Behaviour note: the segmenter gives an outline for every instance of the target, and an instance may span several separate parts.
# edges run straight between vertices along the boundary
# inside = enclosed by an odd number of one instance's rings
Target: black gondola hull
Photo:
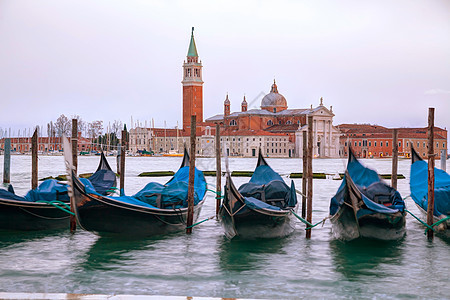
[[[5,199],[0,199],[0,230],[23,231],[51,230],[69,228],[69,215],[60,209],[48,204],[29,202],[16,201]]]
[[[291,212],[286,212],[282,214],[275,214],[268,212],[262,212],[255,210],[247,209],[233,216],[232,216],[222,207],[219,213],[220,220],[225,234],[228,238],[232,238],[235,236],[248,239],[257,238],[275,238],[287,236],[294,231],[295,227]]]
[[[406,232],[405,226],[406,222],[405,213],[399,212],[392,214],[387,214],[375,213],[362,216],[356,222],[353,209],[350,207],[345,205],[340,208],[338,212],[330,218],[332,226],[332,233],[334,238],[346,241],[349,241],[360,237],[381,240],[397,240],[402,238]]]
[[[362,194],[350,176],[348,170],[345,172],[346,187],[346,191],[344,195],[344,202],[335,214],[330,217],[332,225],[332,233],[335,238],[347,241],[361,237],[382,240],[397,240],[402,238],[406,232],[405,226],[406,222],[406,213],[401,211],[389,213],[382,213],[370,210],[366,206],[362,198]]]
[[[291,209],[284,209],[279,210],[260,208],[262,209],[255,209],[247,206],[243,197],[236,188],[232,182],[231,177],[227,175],[227,182],[225,186],[225,196],[219,212],[219,217],[226,237],[231,238],[235,236],[248,239],[259,238],[277,238],[286,236],[292,233],[295,228],[293,216]],[[296,207],[292,209],[295,211]]]
[[[75,212],[79,225],[86,230],[101,235],[114,235],[142,237],[160,235],[183,230],[186,228],[187,212],[187,208],[177,209],[155,209],[129,204],[109,198],[85,193],[83,185],[77,178],[73,178],[74,186],[74,204]],[[199,216],[204,200],[194,207],[194,222]]]

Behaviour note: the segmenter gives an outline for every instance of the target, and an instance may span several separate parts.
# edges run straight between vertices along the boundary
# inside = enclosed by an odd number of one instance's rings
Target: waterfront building
[[[62,137],[38,137],[38,151],[42,153],[48,153],[62,151],[63,149],[62,141]],[[32,137],[11,137],[11,151],[18,153],[31,153],[32,141]],[[78,151],[87,151],[93,149],[97,149],[97,147],[91,143],[91,139],[87,138],[81,136],[81,133],[79,133],[78,140]],[[0,140],[0,150],[4,150],[5,137]]]
[[[224,113],[210,117],[203,121],[203,88],[202,67],[192,30],[187,56],[182,66],[183,70],[182,85],[183,90],[182,107],[182,129],[176,129],[152,128],[138,127],[130,129],[130,139],[129,148],[131,152],[150,151],[157,153],[182,152],[185,144],[190,146],[190,115],[197,115],[197,142],[196,147],[198,155],[209,156],[215,156],[215,125],[220,123],[222,148],[223,155],[251,157],[256,157],[259,148],[266,156],[275,157],[302,157],[302,133],[307,131],[307,122],[308,116],[313,116],[314,152],[314,157],[339,157],[339,132],[333,125],[334,114],[331,108],[324,107],[322,97],[319,106],[306,109],[288,109],[287,100],[279,91],[275,80],[269,93],[262,98],[260,109],[249,109],[245,96],[242,102],[240,112],[230,112],[230,106],[231,102],[227,94],[224,104]]]
[[[350,146],[357,157],[368,158],[373,158],[392,157],[393,129],[377,125],[361,124],[342,124],[337,126],[341,132],[340,143],[340,152],[343,157],[348,156],[348,146]],[[411,147],[413,147],[425,160],[428,154],[427,145],[428,143],[427,128],[396,128],[398,131],[398,151],[400,157],[409,157]],[[435,126],[434,133],[434,150],[436,158],[440,158],[441,150],[447,150],[447,130]]]

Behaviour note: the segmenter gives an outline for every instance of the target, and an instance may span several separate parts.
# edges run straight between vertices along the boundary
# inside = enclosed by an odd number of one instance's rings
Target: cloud
[[[450,91],[449,90],[437,89],[430,89],[432,90],[425,91],[425,93],[423,94],[429,95],[433,95],[446,94],[450,94]]]

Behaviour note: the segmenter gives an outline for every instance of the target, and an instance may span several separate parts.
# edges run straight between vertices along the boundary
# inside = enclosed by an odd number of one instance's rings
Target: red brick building
[[[63,150],[62,141],[62,137],[38,137],[38,151],[43,153],[47,153],[61,151]],[[11,137],[11,151],[19,153],[31,153],[31,137]],[[81,133],[79,133],[78,142],[78,151],[87,151],[91,149],[91,140],[87,138],[81,137]],[[4,150],[5,137],[0,140],[0,150]]]
[[[336,127],[341,131],[340,144],[340,148],[341,156],[348,156],[348,146],[350,146],[357,157],[368,158],[392,157],[393,128],[387,128],[379,125],[357,124],[341,124]],[[424,158],[426,159],[428,138],[427,135],[427,128],[396,128],[398,131],[398,146],[399,156],[409,157],[411,146]],[[439,158],[442,150],[447,150],[447,130],[435,126],[434,135],[434,150]]]

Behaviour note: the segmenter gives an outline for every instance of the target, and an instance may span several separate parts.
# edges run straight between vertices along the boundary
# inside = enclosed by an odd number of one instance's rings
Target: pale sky
[[[195,27],[196,44],[203,65],[204,95],[204,118],[223,113],[223,102],[228,91],[232,110],[238,112],[244,93],[251,108],[259,107],[262,94],[268,93],[275,77],[279,92],[286,97],[289,108],[305,108],[318,105],[320,97],[324,97],[324,106],[333,106],[334,126],[343,123],[367,123],[393,127],[426,127],[428,107],[436,107],[435,125],[450,128],[450,0],[366,1],[116,1],[109,0],[42,1],[0,0],[0,127],[22,129],[55,121],[60,114],[68,116],[78,114],[86,121],[103,120],[105,125],[116,118],[130,126],[130,117],[143,123],[154,118],[156,125],[172,127],[181,122],[182,94],[182,64],[188,49],[191,27]]]

